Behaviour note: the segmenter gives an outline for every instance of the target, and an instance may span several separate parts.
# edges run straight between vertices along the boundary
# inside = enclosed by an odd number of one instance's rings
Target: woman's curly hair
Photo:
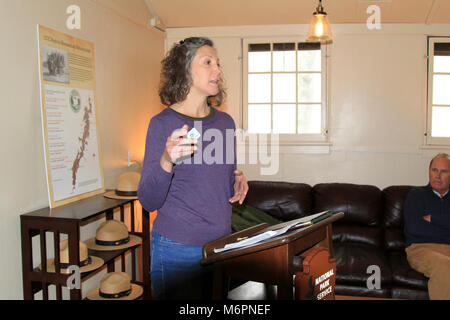
[[[205,45],[213,47],[213,43],[210,39],[201,37],[191,37],[183,40],[174,45],[162,61],[161,80],[159,90],[159,94],[161,101],[164,105],[169,106],[181,101],[185,100],[190,90],[192,84],[191,69],[192,62],[196,54],[197,49]],[[220,76],[219,83],[219,91],[217,95],[208,97],[207,101],[208,105],[217,107],[221,105],[225,98],[226,94],[223,85],[223,80]]]

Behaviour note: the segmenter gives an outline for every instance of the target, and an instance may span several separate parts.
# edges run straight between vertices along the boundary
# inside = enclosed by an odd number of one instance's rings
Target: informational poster
[[[38,25],[38,42],[42,121],[46,169],[50,207],[55,207],[105,192],[98,133],[97,127],[96,92],[94,52],[93,43]]]

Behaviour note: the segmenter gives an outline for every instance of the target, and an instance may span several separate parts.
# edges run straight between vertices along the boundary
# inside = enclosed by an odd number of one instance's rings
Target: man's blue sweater
[[[435,194],[429,183],[427,186],[417,187],[411,190],[407,196],[404,205],[404,229],[406,244],[407,247],[413,243],[435,243],[450,244],[450,191],[442,198]],[[431,215],[431,222],[427,222],[422,217],[427,215]]]

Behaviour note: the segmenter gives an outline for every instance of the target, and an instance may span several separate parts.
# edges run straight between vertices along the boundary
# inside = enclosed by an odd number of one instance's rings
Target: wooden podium
[[[227,298],[228,290],[228,281],[230,277],[247,281],[255,281],[277,285],[277,299],[288,300],[293,300],[293,277],[302,267],[301,262],[298,255],[316,245],[326,247],[333,258],[332,237],[332,223],[343,217],[344,213],[340,212],[309,226],[294,230],[249,246],[218,253],[214,253],[214,248],[223,248],[225,244],[236,242],[240,238],[252,236],[269,227],[267,223],[260,224],[206,244],[203,248],[203,258],[201,264],[214,264],[213,300],[222,300]]]

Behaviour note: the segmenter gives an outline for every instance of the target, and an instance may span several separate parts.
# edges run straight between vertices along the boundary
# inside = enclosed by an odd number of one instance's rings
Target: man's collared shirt
[[[446,194],[447,196],[447,194],[449,190],[448,190],[442,195],[438,192],[433,189],[432,190],[433,192],[441,198],[445,197]]]

